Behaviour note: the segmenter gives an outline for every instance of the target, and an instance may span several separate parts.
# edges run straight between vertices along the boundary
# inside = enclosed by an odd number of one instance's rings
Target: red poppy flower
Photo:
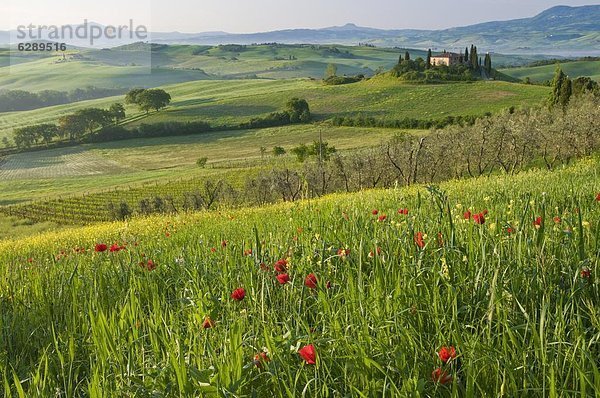
[[[116,244],[111,245],[110,249],[108,250],[111,252],[118,252],[124,248],[122,247],[115,243]]]
[[[534,220],[533,225],[538,228],[542,226],[543,222],[543,219],[540,215],[540,217],[538,217]]]
[[[591,272],[590,268],[586,267],[585,267],[583,268],[582,269],[580,273],[581,277],[581,278],[585,279],[589,279],[591,276]]]
[[[372,211],[372,215],[374,215],[374,216],[379,214],[379,210],[375,209],[373,210]]]
[[[383,214],[379,216],[378,219],[379,222],[383,222],[387,219],[387,215]]]
[[[274,268],[276,272],[281,273],[286,273],[287,271],[287,269],[288,261],[284,259],[280,259],[274,264]]]
[[[33,261],[33,258],[28,258],[27,262],[28,260],[28,263],[33,263],[34,259]]]
[[[206,316],[202,324],[202,327],[205,329],[213,328],[215,326],[215,322],[208,316]]]
[[[466,210],[468,211],[464,212],[463,216],[465,220],[470,220],[472,216],[472,214],[470,210]]]
[[[487,216],[489,213],[490,212],[486,209],[481,213],[485,216]]]
[[[260,352],[254,356],[254,363],[258,368],[262,369],[264,363],[266,363],[270,362],[270,358],[268,356],[266,352]]]
[[[166,232],[165,235],[167,238],[171,236],[172,235],[168,232]]]
[[[96,244],[95,247],[95,252],[105,252],[108,248],[109,247],[105,244]]]
[[[210,249],[211,253],[215,253],[216,252],[216,248],[213,247]]]
[[[409,214],[409,210],[406,208],[402,209],[400,209],[398,210],[398,214],[404,215],[408,215]]]
[[[379,247],[377,247],[375,252],[371,250],[368,256],[371,258],[375,257],[375,255],[381,255],[382,251],[383,250]]]
[[[484,213],[478,213],[480,214],[475,214],[473,215],[473,219],[475,223],[481,225],[485,224],[485,217]]]
[[[511,227],[507,227],[506,229],[506,233],[510,235],[510,234],[514,233],[514,229]]]
[[[343,258],[344,258],[350,255],[350,249],[339,248],[337,252],[337,255]]]
[[[267,271],[271,270],[270,269],[265,263],[260,263],[260,265],[259,265],[261,270],[266,272]]]
[[[557,216],[555,217],[553,218],[555,219],[553,219],[556,224],[558,224],[562,222],[562,221],[561,217]]]
[[[451,360],[456,358],[456,352],[455,347],[451,346],[448,347],[444,346],[439,350],[438,355],[441,361],[445,363],[447,363]]]
[[[331,289],[332,288],[332,284],[331,281],[327,281],[326,286],[327,289]]]
[[[276,276],[276,278],[280,284],[285,284],[289,282],[290,280],[290,278],[288,274],[280,274]]]
[[[245,255],[243,256],[248,256],[252,255],[252,249],[246,249],[243,254]]]
[[[440,368],[436,368],[432,373],[432,379],[433,381],[441,384],[444,385],[448,384],[452,382],[452,376],[448,374],[448,373]]]
[[[139,265],[143,268],[144,268],[149,271],[154,271],[156,268],[157,266],[158,265],[151,260],[149,260],[146,262],[141,261]]]
[[[227,247],[228,241],[224,240],[222,240],[221,245],[222,249],[223,248]]]
[[[314,346],[311,344],[306,346],[305,346],[298,351],[298,353],[306,363],[312,365],[316,364],[316,354]]]
[[[311,289],[313,289],[317,288],[317,278],[314,274],[310,273],[312,274],[307,275],[305,279],[305,286]]]
[[[423,249],[425,245],[424,238],[424,234],[421,232],[417,232],[414,238],[415,243],[419,248]]]
[[[234,290],[231,295],[231,298],[236,301],[240,301],[244,299],[246,294],[245,289],[243,288],[239,288],[235,290]]]
[[[596,201],[600,202],[600,194],[599,192],[596,196]]]

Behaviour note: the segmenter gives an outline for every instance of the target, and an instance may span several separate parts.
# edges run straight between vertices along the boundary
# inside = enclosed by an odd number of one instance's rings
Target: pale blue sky
[[[573,5],[600,4],[592,0],[454,0],[297,0],[98,0],[92,1],[78,0],[0,0],[0,30],[23,24],[69,24],[80,23],[85,19],[113,25],[124,24],[131,18],[155,31],[201,32],[205,31],[252,32],[291,28],[315,28],[354,23],[363,26],[391,29],[416,28],[423,29],[435,29],[466,25],[486,21],[528,17],[554,5]]]

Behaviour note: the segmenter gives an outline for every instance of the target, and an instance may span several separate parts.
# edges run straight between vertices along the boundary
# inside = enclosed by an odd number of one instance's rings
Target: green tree
[[[586,93],[599,93],[599,83],[589,77],[579,77],[572,81],[572,95],[577,96]]]
[[[141,109],[147,113],[152,109],[158,111],[163,108],[167,106],[171,101],[171,96],[165,91],[161,89],[152,89],[148,90],[145,90],[136,96],[136,103]]]
[[[25,127],[17,129],[13,132],[13,138],[15,145],[19,148],[28,148],[32,146],[36,143],[38,138],[35,133],[31,127]]]
[[[426,64],[426,69],[430,69],[431,67],[431,63],[432,53],[431,49],[428,49]]]
[[[82,137],[85,132],[86,127],[86,122],[83,117],[75,114],[71,114],[60,117],[58,121],[59,125],[59,134],[63,137],[68,137],[72,141]]]
[[[49,145],[52,140],[59,135],[58,127],[53,124],[41,124],[36,126],[32,126],[36,129],[37,134],[46,145]]]
[[[408,61],[412,58],[410,58],[410,53],[407,51],[406,51],[404,56],[404,60],[407,61]]]
[[[479,58],[476,45],[475,47],[474,45],[471,52],[471,68],[476,71],[479,70]]]
[[[333,146],[330,146],[328,142],[314,141],[312,147],[309,148],[309,155],[315,156],[321,160],[326,161],[330,160],[332,154],[336,153],[337,149]]]
[[[110,106],[110,107],[108,111],[110,113],[110,117],[114,120],[115,124],[117,124],[126,117],[125,109],[123,105],[120,103],[115,103]]]
[[[302,144],[298,146],[293,148],[292,147],[291,153],[295,155],[298,161],[302,163],[303,162],[309,157],[310,153],[311,152],[309,147],[305,144]]]
[[[559,63],[557,64],[551,86],[552,86],[552,90],[549,101],[551,106],[554,106],[563,103],[561,96],[563,92],[563,87],[568,79],[562,70]]]
[[[491,55],[488,53],[486,53],[484,63],[484,68],[486,72],[488,75],[491,74],[492,70],[492,66]]]
[[[79,117],[82,121],[89,133],[89,134],[93,134],[94,130],[100,127],[110,124],[111,120],[111,115],[109,111],[103,109],[97,108],[87,108],[79,110],[75,114],[75,116]]]
[[[570,100],[572,93],[572,84],[571,80],[567,78],[561,86],[560,97],[559,103],[563,108],[567,106]]]
[[[126,95],[125,98],[125,102],[128,104],[138,104],[138,96],[143,92],[147,90],[139,88],[138,88],[130,90]]]
[[[286,151],[283,147],[279,146],[275,146],[272,151],[272,154],[275,156],[280,156],[285,155]]]
[[[286,105],[285,111],[289,116],[291,123],[296,123],[300,122],[305,123],[311,120],[311,115],[309,105],[307,101],[303,99],[295,98],[291,98]]]

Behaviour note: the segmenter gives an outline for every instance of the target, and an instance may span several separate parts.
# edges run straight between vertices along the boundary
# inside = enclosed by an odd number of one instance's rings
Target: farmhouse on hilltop
[[[458,65],[462,63],[464,58],[462,54],[453,53],[447,52],[437,55],[431,56],[431,65],[436,66],[444,65],[451,66]]]

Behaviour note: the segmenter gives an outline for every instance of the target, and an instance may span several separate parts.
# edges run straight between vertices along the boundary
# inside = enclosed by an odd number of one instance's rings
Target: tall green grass
[[[597,160],[586,160],[554,173],[533,171],[513,177],[503,176],[447,183],[435,188],[417,187],[332,196],[317,200],[255,209],[138,219],[125,223],[105,224],[0,243],[0,372],[5,396],[198,396],[207,395],[248,396],[596,396],[600,390],[598,249],[600,205],[595,199],[600,183]],[[281,286],[275,279],[274,262],[287,258],[291,283]],[[316,346],[317,365],[306,365],[296,351],[306,344]],[[459,358],[444,366],[436,355],[441,346],[455,346]],[[126,251],[93,253],[95,243],[127,243]],[[435,384],[430,374],[440,366],[454,377],[449,385]],[[464,218],[465,211],[488,212],[483,226]],[[238,303],[230,298],[231,291],[242,286],[246,291],[246,298]],[[311,272],[318,278],[317,290],[304,287],[304,278]],[[253,356],[266,349],[270,361],[256,367]],[[208,315],[216,323],[212,329],[201,326]],[[415,244],[416,233],[423,232],[424,248]],[[409,215],[397,214],[398,208],[408,208]],[[544,219],[538,228],[533,224],[537,217]],[[158,266],[148,271],[148,259]],[[581,275],[589,268],[590,278]]]

